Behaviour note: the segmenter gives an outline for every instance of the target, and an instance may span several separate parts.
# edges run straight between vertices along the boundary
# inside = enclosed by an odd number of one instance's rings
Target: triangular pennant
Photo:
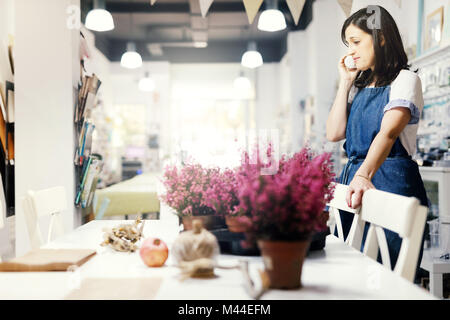
[[[351,12],[353,0],[337,0],[339,4],[343,10],[346,15],[346,17],[349,17]]]
[[[395,1],[397,4],[399,8],[401,8],[402,2],[401,0],[395,0]]]
[[[205,18],[206,15],[211,5],[214,0],[199,0],[200,8],[202,17]]]
[[[157,0],[151,0],[150,2],[152,6],[156,3]]]
[[[249,24],[252,24],[255,17],[259,9],[263,2],[263,0],[243,0],[243,1],[247,16],[248,16]]]
[[[288,6],[292,16],[294,19],[295,25],[297,25],[303,9],[306,0],[286,0]]]

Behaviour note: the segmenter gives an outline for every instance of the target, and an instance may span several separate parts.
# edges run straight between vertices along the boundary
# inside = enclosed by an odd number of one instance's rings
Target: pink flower
[[[271,175],[261,175],[261,169],[268,167],[272,158],[272,149],[270,144],[266,152],[267,163],[263,163],[259,155],[259,147],[255,148],[256,154],[250,155],[243,153],[242,162],[236,173],[238,205],[233,209],[233,214],[244,216],[252,223],[247,222],[248,228],[248,238],[251,242],[258,238],[277,240],[297,240],[306,238],[313,232],[325,228],[325,221],[323,221],[323,211],[327,199],[331,199],[333,190],[329,187],[334,179],[329,152],[315,156],[308,148],[304,148],[291,157],[284,155],[280,158],[278,172]]]

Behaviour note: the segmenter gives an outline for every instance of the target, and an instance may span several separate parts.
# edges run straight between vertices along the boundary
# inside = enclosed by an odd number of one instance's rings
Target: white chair
[[[339,214],[338,209],[344,210],[355,214],[349,233],[345,242],[354,248],[360,250],[362,242],[363,234],[366,222],[370,224],[365,243],[363,253],[376,261],[380,250],[383,265],[391,269],[391,265],[386,237],[383,228],[396,232],[402,239],[402,243],[395,267],[394,272],[410,281],[414,281],[415,275],[427,213],[427,208],[420,205],[419,200],[413,197],[408,197],[373,189],[368,190],[364,193],[361,207],[357,209],[352,209],[347,206],[345,199],[348,188],[348,186],[340,184],[336,184],[333,200],[328,204],[330,207],[330,216],[334,215],[335,225],[338,229],[338,237],[343,239],[342,225]]]
[[[383,228],[397,233],[402,239],[402,243],[396,264],[394,270],[395,273],[412,282],[414,281],[418,259],[422,243],[422,239],[427,215],[427,207],[421,205],[418,199],[414,197],[407,197],[374,189],[370,189],[364,192],[360,214],[354,218],[352,227],[349,233],[349,243],[354,247],[360,247],[365,222],[370,223],[364,247],[364,254],[376,260],[378,255],[378,251],[380,251],[382,262],[387,268],[391,269],[391,264],[386,237]]]
[[[61,213],[67,209],[67,201],[65,188],[61,186],[37,191],[28,191],[22,202],[26,220],[31,246],[34,249],[38,248],[44,244],[39,225],[39,220],[44,217],[50,218],[48,231],[47,242],[51,241],[55,235],[62,235],[64,231],[62,222]]]
[[[337,229],[338,238],[344,241],[344,237],[341,219],[340,217],[339,210],[344,210],[355,214],[359,213],[360,209],[361,208],[353,209],[347,206],[346,199],[346,194],[348,190],[348,186],[346,185],[335,183],[334,188],[335,186],[333,199],[327,204],[329,206],[330,224],[330,233],[334,234],[336,227]],[[355,248],[359,250],[361,248]],[[348,239],[346,242],[348,243]],[[349,239],[349,237],[346,238]]]

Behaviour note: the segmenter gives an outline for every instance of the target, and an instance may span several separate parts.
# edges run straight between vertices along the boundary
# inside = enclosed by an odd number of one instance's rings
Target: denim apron
[[[374,139],[380,130],[384,107],[388,104],[390,95],[390,85],[385,87],[363,88],[359,90],[352,103],[346,129],[346,140],[344,147],[349,159],[340,176],[340,183],[349,185],[357,171],[363,162]],[[410,197],[417,197],[422,205],[427,206],[427,197],[423,182],[421,178],[418,166],[410,157],[398,138],[397,138],[389,155],[377,171],[372,179],[372,183],[376,189]],[[388,244],[392,269],[395,265],[401,245],[401,239],[397,233],[384,229]],[[354,215],[344,211],[340,211],[345,239],[348,235]],[[366,223],[361,252],[363,249],[369,224]],[[421,250],[418,264],[419,268],[422,254]]]

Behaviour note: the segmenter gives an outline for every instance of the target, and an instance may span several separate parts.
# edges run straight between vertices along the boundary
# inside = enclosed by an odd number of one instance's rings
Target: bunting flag
[[[252,24],[254,19],[255,18],[258,11],[263,2],[263,0],[243,0],[244,5],[249,22],[249,24]]]
[[[292,16],[294,18],[295,24],[296,25],[297,25],[301,15],[306,0],[286,0],[288,6]]]
[[[211,5],[214,0],[199,0],[200,8],[202,17],[205,18],[206,15]]]
[[[157,0],[151,0],[150,2],[152,6],[156,3]]]
[[[351,12],[353,1],[354,0],[337,0],[342,9],[346,15],[346,17],[349,17]]]
[[[401,0],[395,0],[395,1],[397,4],[399,8],[401,8],[402,2]]]

